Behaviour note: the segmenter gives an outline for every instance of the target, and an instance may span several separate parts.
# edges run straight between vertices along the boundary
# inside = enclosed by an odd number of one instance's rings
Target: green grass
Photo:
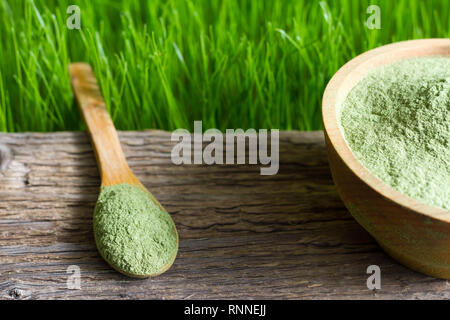
[[[108,106],[118,129],[133,129],[156,128],[171,130],[182,127],[192,129],[193,120],[203,120],[203,128],[272,128],[310,130],[321,128],[321,97],[327,82],[340,66],[359,53],[386,43],[415,38],[450,37],[450,4],[449,0],[435,1],[390,0],[366,1],[235,0],[141,0],[95,0],[77,1],[55,0],[0,0],[0,131],[47,131],[84,129],[73,99],[67,69],[69,61],[87,61],[93,65]],[[65,25],[67,17],[66,10],[69,4],[78,4],[81,9],[82,30],[68,30]],[[365,27],[366,9],[370,3],[381,7],[381,30],[371,30]]]

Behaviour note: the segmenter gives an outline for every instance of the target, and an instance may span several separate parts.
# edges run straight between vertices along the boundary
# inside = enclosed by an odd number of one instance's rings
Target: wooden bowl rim
[[[339,69],[329,82],[325,90],[322,102],[322,113],[324,129],[332,145],[342,160],[350,170],[372,189],[383,197],[419,214],[446,222],[450,222],[450,211],[429,205],[401,193],[379,179],[367,169],[362,164],[353,154],[344,137],[339,124],[337,114],[338,109],[350,90],[357,84],[366,73],[374,68],[391,63],[398,60],[411,57],[438,55],[450,55],[450,39],[440,38],[430,39],[411,40],[393,43],[370,50],[352,59]]]

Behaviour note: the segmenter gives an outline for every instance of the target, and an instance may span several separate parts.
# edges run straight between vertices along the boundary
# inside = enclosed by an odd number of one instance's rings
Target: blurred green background
[[[107,104],[117,128],[123,130],[192,128],[194,120],[203,120],[203,128],[270,128],[312,130],[321,128],[321,98],[327,82],[340,66],[356,55],[377,46],[401,40],[450,36],[450,0],[392,0],[374,1],[340,0],[333,1],[269,0],[141,0],[95,0],[77,1],[55,0],[0,0],[0,131],[51,131],[84,129],[73,98],[66,67],[72,61],[87,61],[93,65]],[[66,26],[67,6],[77,4],[81,10],[81,30],[69,30]],[[378,5],[381,10],[381,29],[368,29],[364,24],[369,15],[366,11],[369,5]]]

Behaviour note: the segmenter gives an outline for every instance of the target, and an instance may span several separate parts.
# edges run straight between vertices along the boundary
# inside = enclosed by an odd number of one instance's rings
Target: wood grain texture
[[[390,259],[348,213],[337,194],[329,172],[323,133],[281,132],[280,137],[280,170],[276,176],[260,176],[259,166],[242,165],[238,166],[173,165],[170,160],[170,133],[159,131],[118,132],[128,162],[138,178],[147,186],[172,215],[178,227],[180,239],[179,255],[171,269],[159,277],[142,280],[131,279],[112,270],[97,253],[92,232],[92,213],[98,194],[100,181],[94,155],[87,134],[82,132],[15,134],[0,134],[3,153],[11,155],[8,164],[0,174],[0,299],[221,299],[249,298],[262,299],[396,298],[450,298],[450,283],[413,272]],[[379,265],[382,273],[381,290],[371,291],[366,288],[366,268],[373,264]],[[81,290],[67,290],[67,269],[71,264],[81,267]]]

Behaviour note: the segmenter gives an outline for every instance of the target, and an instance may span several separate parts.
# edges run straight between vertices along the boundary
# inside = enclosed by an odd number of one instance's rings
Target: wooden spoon
[[[167,212],[148,190],[144,187],[133,173],[129,167],[121,147],[117,133],[106,107],[94,74],[89,64],[83,63],[72,63],[69,68],[73,90],[91,138],[101,177],[101,187],[112,186],[125,183],[134,186],[136,186],[148,193],[150,199],[160,207],[163,211]],[[170,262],[155,273],[146,275],[141,275],[131,274],[121,269],[117,266],[110,264],[113,268],[122,273],[132,277],[144,278],[158,275],[169,269],[176,257],[176,251]],[[174,234],[176,235],[177,247],[178,249],[178,235],[175,225],[172,220]]]

